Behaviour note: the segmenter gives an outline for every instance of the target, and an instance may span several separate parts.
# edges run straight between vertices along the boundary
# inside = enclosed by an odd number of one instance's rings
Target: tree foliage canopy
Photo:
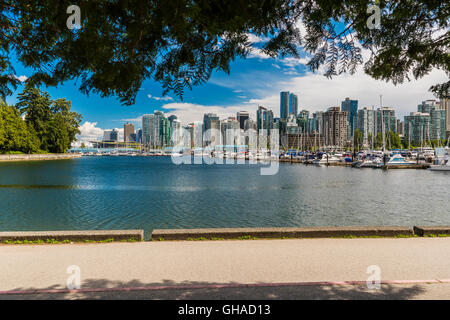
[[[39,141],[32,127],[28,126],[21,117],[17,109],[12,106],[9,106],[0,99],[0,153],[15,151],[26,153],[33,153],[39,151]]]
[[[10,124],[6,119],[4,123],[16,127],[15,132],[11,131],[8,139],[14,139],[17,137],[30,135],[34,147],[23,151],[23,148],[6,147],[2,148],[0,143],[0,151],[20,151],[29,153],[39,151],[57,153],[62,153],[69,149],[72,142],[76,140],[75,136],[80,133],[79,128],[81,121],[81,115],[75,112],[70,111],[71,107],[71,102],[64,99],[51,100],[49,94],[27,84],[24,90],[18,96],[19,101],[14,108],[9,106],[5,107],[8,111]],[[0,133],[0,140],[2,135]],[[23,115],[24,119],[20,116]]]
[[[132,104],[143,81],[150,78],[161,83],[165,94],[171,90],[181,98],[185,89],[206,82],[214,70],[230,72],[230,62],[237,58],[247,58],[255,48],[251,35],[266,39],[259,44],[258,50],[273,57],[289,55],[297,57],[303,49],[312,56],[308,66],[314,71],[325,64],[325,75],[331,77],[344,72],[354,73],[358,65],[363,63],[362,48],[367,49],[371,54],[364,66],[366,73],[377,79],[400,83],[412,77],[420,78],[436,67],[450,73],[449,30],[450,2],[440,0],[410,0],[378,1],[382,10],[381,30],[367,28],[367,20],[371,14],[366,11],[373,1],[347,0],[249,0],[244,1],[212,0],[132,1],[118,0],[76,1],[81,10],[81,28],[70,31],[65,24],[69,16],[66,11],[73,1],[61,0],[0,0],[0,94],[7,95],[20,83],[14,75],[12,60],[13,53],[21,63],[35,72],[27,81],[34,85],[56,85],[76,78],[83,93],[95,92],[103,96],[117,95],[124,104]],[[439,96],[448,96],[449,82],[432,87]],[[303,23],[305,32],[301,35],[299,21]]]

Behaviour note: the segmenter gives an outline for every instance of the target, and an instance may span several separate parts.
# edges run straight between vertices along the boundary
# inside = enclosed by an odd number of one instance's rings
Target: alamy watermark
[[[81,10],[79,6],[75,5],[71,5],[66,9],[67,14],[70,14],[66,21],[66,25],[68,29],[72,30],[81,28]]]
[[[381,268],[377,265],[372,265],[367,268],[366,273],[370,275],[367,280],[366,283],[368,289],[371,290],[376,290],[381,289]]]
[[[73,290],[80,289],[81,287],[81,270],[79,266],[75,265],[70,265],[69,267],[68,265],[66,272],[69,276],[66,281],[66,286],[69,290]]]
[[[377,30],[381,29],[381,11],[380,7],[376,5],[373,5],[368,7],[366,12],[367,14],[371,14],[367,20],[366,23],[367,27],[371,30],[377,29]]]
[[[264,165],[260,169],[260,175],[274,175],[278,173],[279,169],[279,132],[277,129],[267,130],[260,130],[258,135],[255,130],[247,130],[243,132],[239,129],[228,129],[223,133],[217,129],[209,129],[204,132],[199,132],[193,137],[189,130],[183,128],[181,132],[172,134],[172,141],[175,141],[171,156],[172,162],[177,165],[186,164],[205,164],[209,165],[234,164],[247,164],[251,165],[260,164]],[[192,145],[199,147],[192,152]],[[187,154],[185,150],[189,151]]]

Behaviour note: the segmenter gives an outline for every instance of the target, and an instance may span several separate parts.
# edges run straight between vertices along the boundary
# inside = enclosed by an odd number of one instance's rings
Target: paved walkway
[[[221,298],[278,299],[366,298],[415,299],[419,298],[450,299],[450,238],[409,238],[405,239],[331,239],[285,240],[212,241],[160,242],[54,245],[26,245],[0,246],[0,299],[11,298],[132,298],[217,299]],[[73,264],[80,268],[81,290],[77,292],[65,292],[68,277],[67,268]],[[369,276],[366,269],[372,265],[379,266],[381,273],[381,290],[368,290],[365,283]],[[339,283],[343,281],[362,281],[358,284]],[[40,290],[30,294],[31,290]]]

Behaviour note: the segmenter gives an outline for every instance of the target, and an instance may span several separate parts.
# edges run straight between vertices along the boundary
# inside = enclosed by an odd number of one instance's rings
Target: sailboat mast
[[[383,145],[382,148],[383,154],[385,151],[385,132],[384,119],[384,115],[382,101],[382,95],[380,95],[380,105],[381,117],[382,135],[382,141]]]

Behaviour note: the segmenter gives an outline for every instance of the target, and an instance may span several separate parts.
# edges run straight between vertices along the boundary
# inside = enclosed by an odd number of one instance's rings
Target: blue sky
[[[151,80],[146,81],[138,93],[135,104],[131,106],[122,106],[116,97],[102,98],[95,94],[87,96],[79,92],[76,82],[70,81],[56,88],[52,87],[45,88],[53,98],[66,98],[72,101],[72,109],[83,115],[83,133],[90,138],[101,135],[101,129],[122,128],[125,122],[134,122],[137,128],[140,128],[140,115],[160,110],[168,114],[176,114],[183,123],[188,123],[201,120],[204,112],[214,112],[223,117],[234,115],[240,110],[250,111],[254,118],[257,106],[262,105],[272,109],[275,115],[279,115],[279,91],[290,91],[299,95],[299,110],[304,109],[311,111],[324,110],[332,106],[339,106],[341,101],[348,97],[359,100],[359,107],[379,107],[379,95],[383,94],[385,106],[390,106],[395,108],[400,118],[412,111],[416,111],[418,105],[421,101],[434,98],[427,90],[433,84],[446,81],[447,77],[443,72],[436,70],[422,79],[397,86],[372,79],[359,70],[354,76],[344,75],[331,79],[324,78],[320,71],[314,74],[309,71],[305,65],[307,58],[298,59],[294,58],[274,59],[268,57],[256,50],[247,60],[239,59],[231,63],[231,75],[220,72],[214,74],[208,83],[185,92],[184,100],[180,101],[171,93],[161,100],[162,89],[159,84]],[[16,76],[29,76],[31,72],[16,62],[15,69]],[[7,99],[8,103],[15,104],[17,93]],[[23,88],[19,87],[18,92]]]

